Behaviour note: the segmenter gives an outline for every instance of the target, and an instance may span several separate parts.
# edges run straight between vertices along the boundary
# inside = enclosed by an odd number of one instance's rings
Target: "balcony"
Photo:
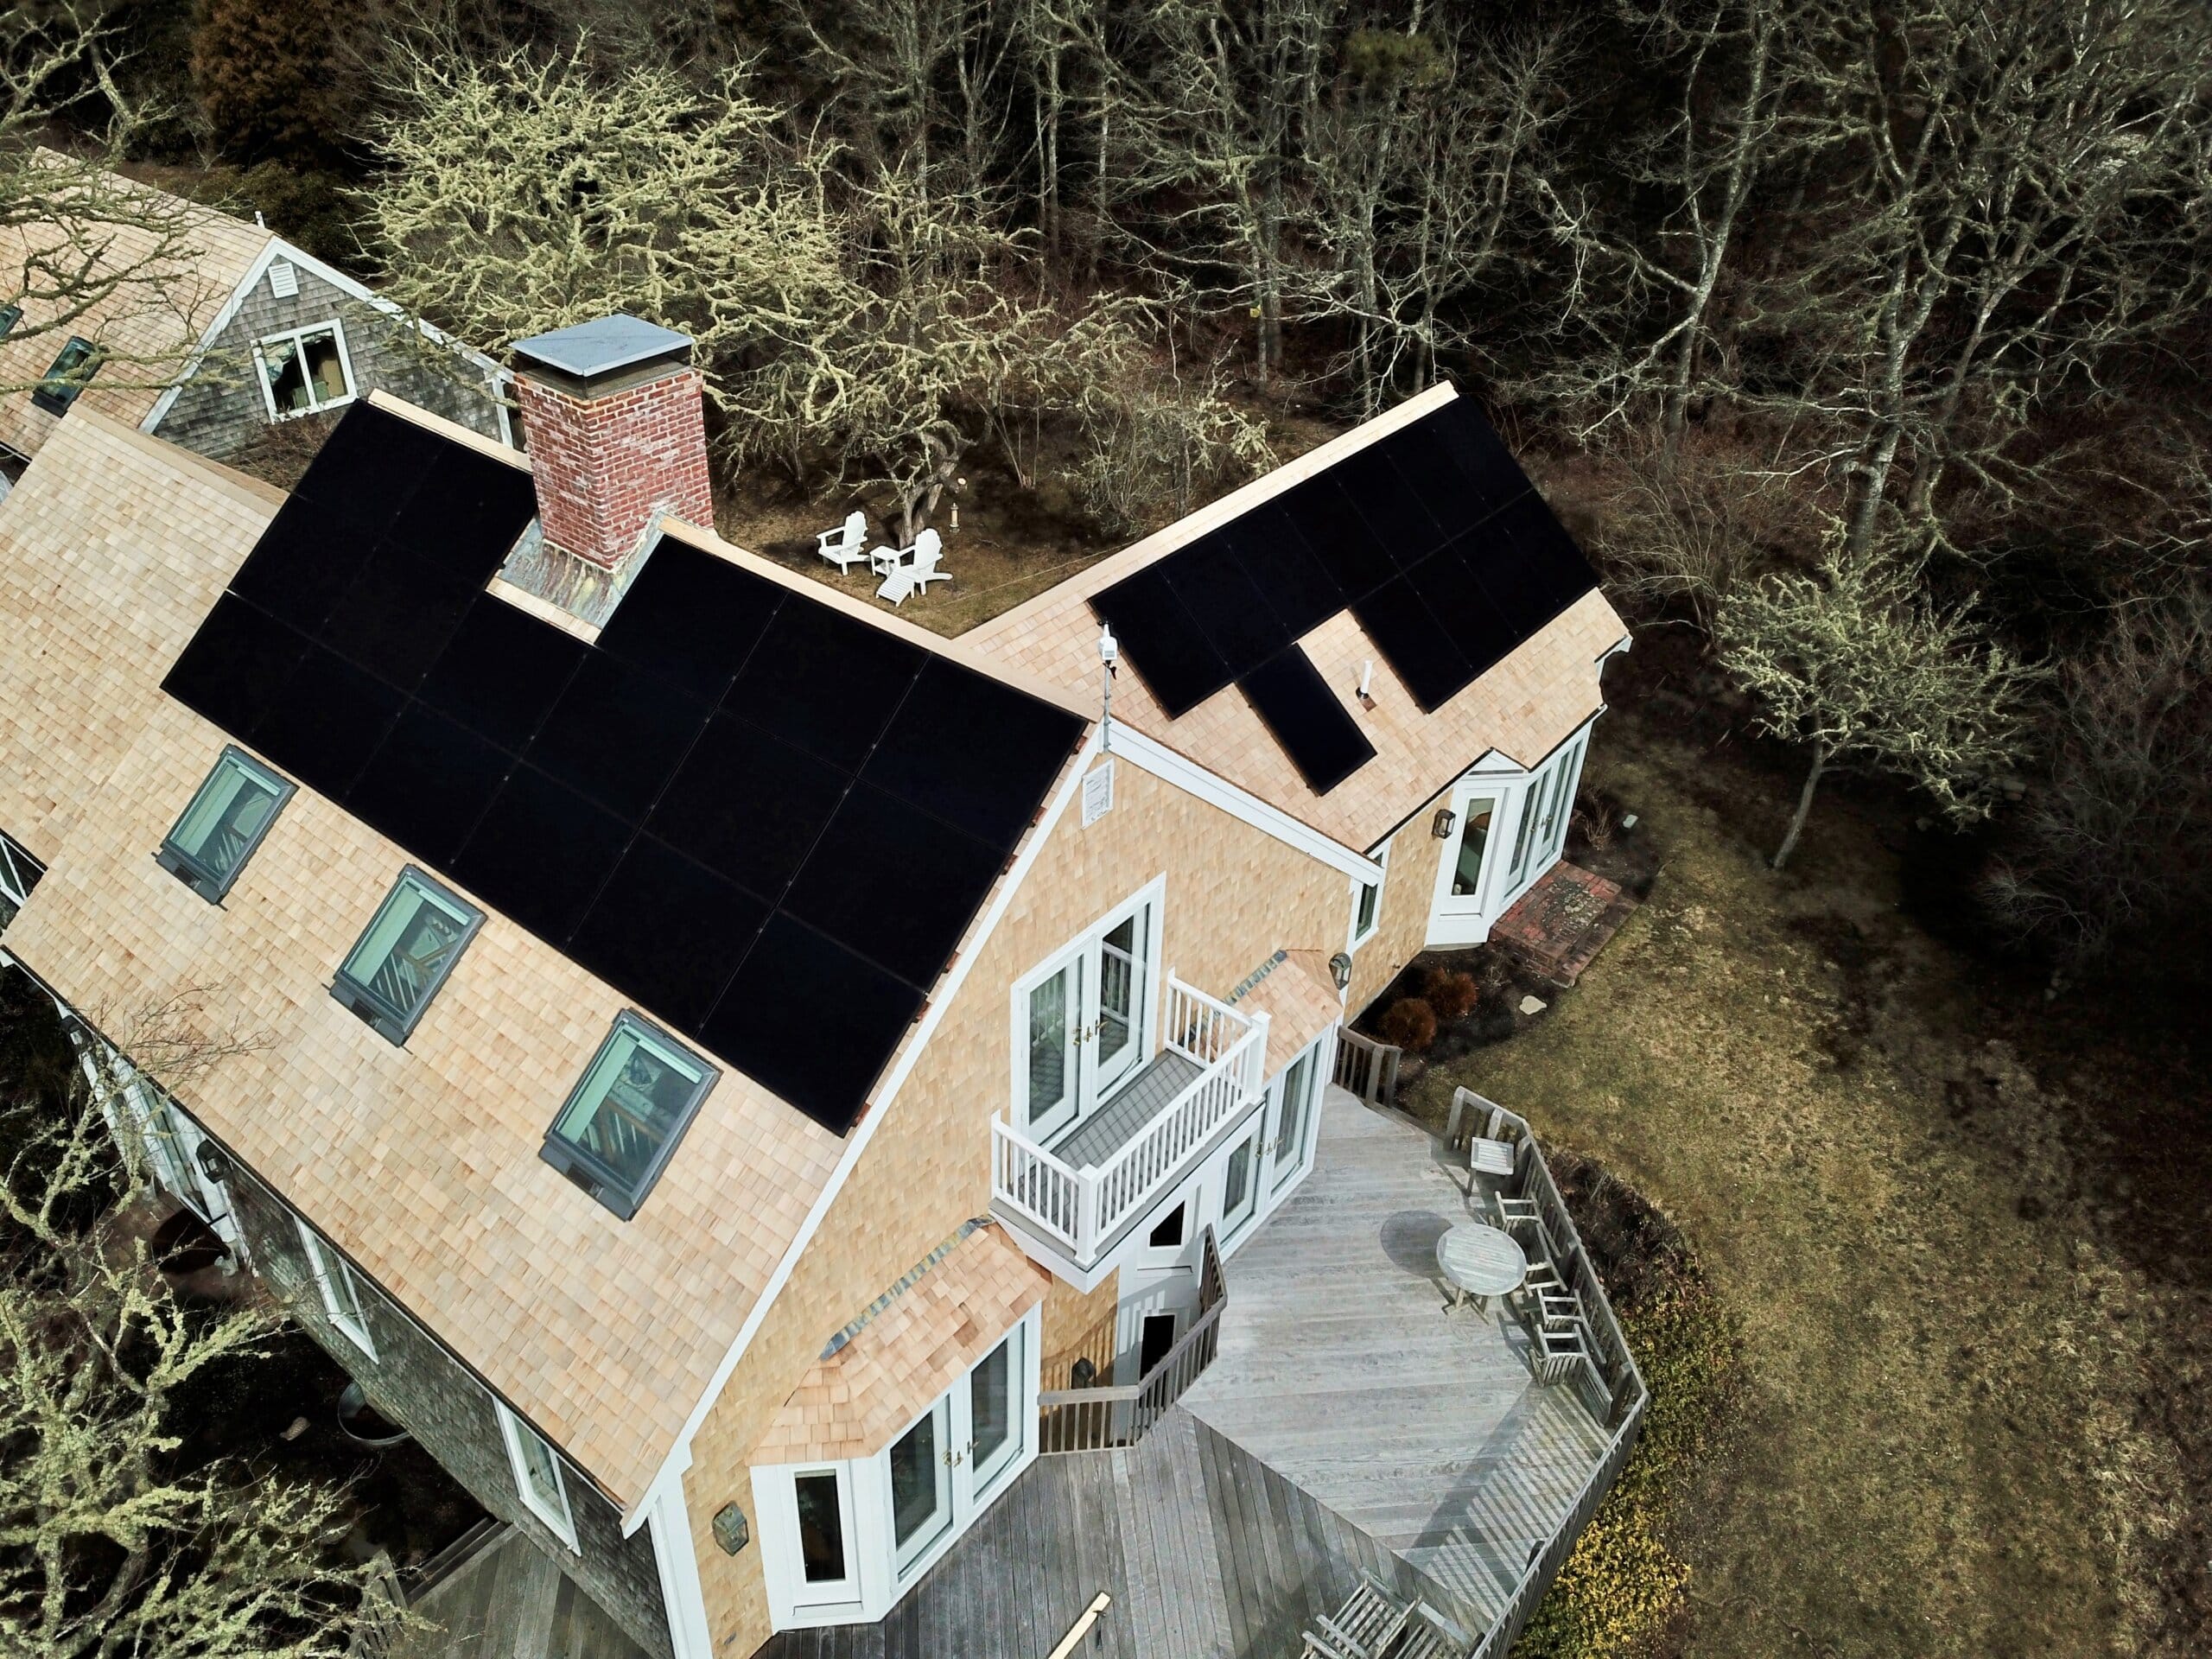
[[[1155,1199],[1179,1183],[1260,1097],[1264,1089],[1266,1015],[1245,1016],[1171,976],[1166,979],[1161,1049],[1112,1098],[1046,1145],[999,1115],[993,1121],[993,1208],[1002,1218],[1050,1248],[1084,1278],[1146,1215]]]

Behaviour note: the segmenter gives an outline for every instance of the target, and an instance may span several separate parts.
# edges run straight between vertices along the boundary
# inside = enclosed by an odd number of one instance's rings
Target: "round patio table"
[[[1525,1279],[1529,1265],[1522,1247],[1508,1233],[1483,1223],[1466,1223],[1449,1228],[1439,1239],[1435,1253],[1439,1270],[1455,1293],[1455,1305],[1471,1294],[1487,1301],[1519,1289]]]

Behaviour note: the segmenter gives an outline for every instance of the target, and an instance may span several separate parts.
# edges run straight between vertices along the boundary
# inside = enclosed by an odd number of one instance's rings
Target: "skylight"
[[[410,865],[406,870],[336,976],[332,995],[394,1044],[404,1043],[484,918],[481,913]]]
[[[34,405],[55,415],[65,414],[99,366],[99,348],[83,337],[72,336],[63,347],[31,396]]]
[[[621,1013],[584,1077],[549,1130],[541,1154],[624,1220],[635,1215],[716,1078],[715,1070],[635,1014]]]
[[[157,861],[212,903],[221,900],[296,786],[232,745],[227,747],[157,853]]]

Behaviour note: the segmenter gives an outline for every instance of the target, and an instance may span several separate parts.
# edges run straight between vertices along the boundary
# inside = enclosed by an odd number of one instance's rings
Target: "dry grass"
[[[1782,809],[1773,781],[1637,731],[1624,719],[1592,752],[1593,781],[1641,812],[1667,861],[1652,895],[1577,989],[1520,1038],[1439,1068],[1418,1084],[1415,1103],[1433,1111],[1463,1081],[1527,1114],[1541,1134],[1594,1156],[1643,1190],[1685,1230],[1743,1334],[1744,1389],[1713,1459],[1693,1478],[1672,1545],[1694,1567],[1683,1650],[1702,1656],[2080,1656],[2191,1651],[2159,1561],[2187,1520],[2176,1452],[2144,1407],[2176,1389],[2202,1400],[2202,1368],[2179,1346],[2206,1304],[2195,1290],[2151,1287],[2101,1236],[2096,1182],[2069,1117],[2096,1109],[2042,1084],[1975,1016],[1974,971],[1897,915],[1894,864],[1869,826],[1832,804],[1786,880],[1764,869],[1754,849]]]

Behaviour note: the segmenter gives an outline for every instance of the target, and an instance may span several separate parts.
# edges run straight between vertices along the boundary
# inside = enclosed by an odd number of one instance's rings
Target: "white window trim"
[[[566,1487],[566,1479],[558,1450],[516,1417],[502,1402],[494,1401],[510,1463],[511,1475],[517,1491],[525,1507],[573,1553],[581,1554]],[[533,1490],[525,1465],[520,1435],[530,1433],[544,1446],[553,1459],[560,1503],[557,1512],[543,1504]]]
[[[1014,1423],[1020,1445],[981,1492],[962,1490],[965,1473],[956,1473],[952,1521],[927,1548],[899,1569],[890,1493],[889,1451],[915,1424],[948,1402],[948,1440],[956,1445],[970,1440],[970,1367],[873,1455],[852,1460],[754,1465],[750,1473],[772,1629],[779,1630],[881,1620],[1014,1485],[1038,1456],[1037,1403],[1040,1383],[1041,1311],[1033,1308],[999,1338],[1019,1338]],[[835,1472],[847,1523],[849,1579],[832,1586],[805,1584],[797,1529],[796,1481],[798,1476]]]
[[[326,1249],[321,1240],[302,1219],[295,1216],[296,1229],[329,1322],[372,1359],[378,1357],[375,1345],[364,1321],[347,1313],[334,1285],[334,1279],[341,1274],[356,1309],[363,1306],[360,1282],[344,1259]]]
[[[327,320],[257,338],[253,343],[252,354],[268,418],[273,423],[338,409],[357,400],[360,393],[350,359],[350,351],[341,319],[334,316]],[[276,408],[266,365],[265,347],[288,340],[303,344],[305,338],[327,331],[334,334],[341,368],[347,390],[344,397],[315,404],[302,410],[280,412]],[[313,396],[313,380],[306,377],[303,365],[302,376]]]
[[[1155,1058],[1159,1013],[1166,973],[1164,951],[1166,874],[1162,873],[1109,910],[1014,982],[1009,997],[1009,1121],[1028,1135],[1028,1018],[1030,993],[1131,914],[1148,909],[1151,925],[1147,931],[1146,981],[1142,1007],[1139,1011],[1138,1053],[1122,1081],[1125,1084]],[[1046,1133],[1046,1139],[1056,1139],[1083,1120],[1080,1102],[1077,1116]],[[1103,1101],[1090,1103],[1094,1113]]]
[[[1351,909],[1346,948],[1348,952],[1356,953],[1361,946],[1380,933],[1389,870],[1391,845],[1386,842],[1374,856],[1380,874],[1372,882],[1356,877],[1351,882]],[[1376,890],[1376,909],[1373,925],[1363,933],[1357,928],[1362,893],[1370,887]]]

